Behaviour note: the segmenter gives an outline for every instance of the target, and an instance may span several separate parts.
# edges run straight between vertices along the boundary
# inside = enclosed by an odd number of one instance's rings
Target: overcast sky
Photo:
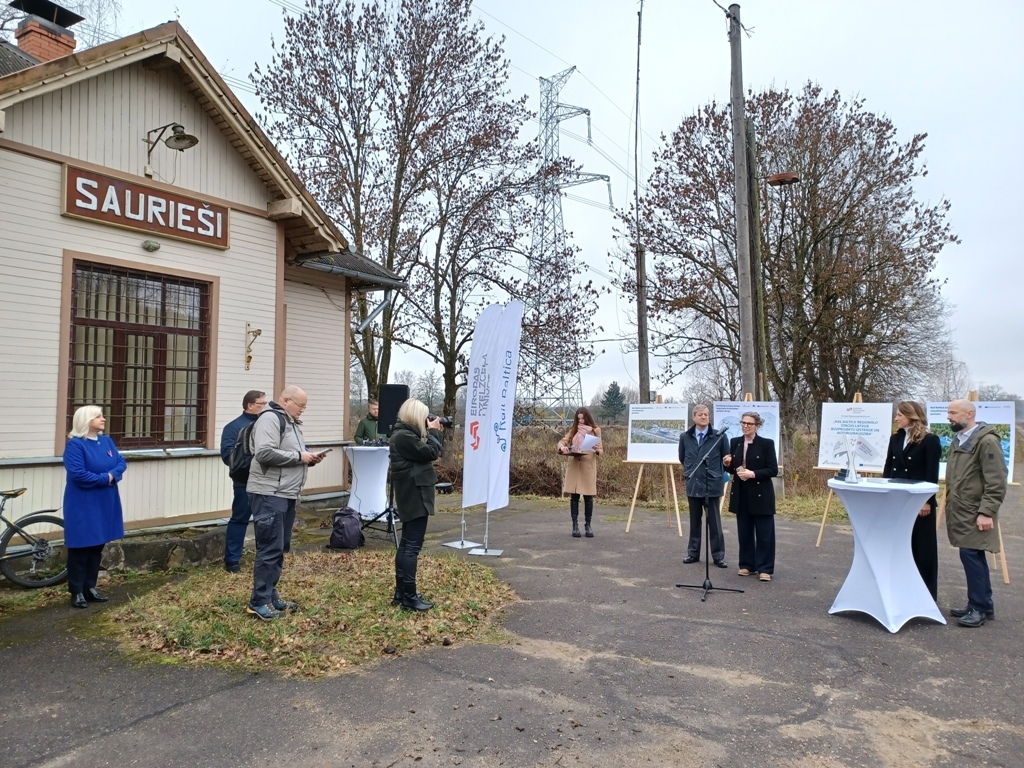
[[[751,0],[741,6],[741,17],[751,34],[742,39],[746,88],[783,87],[798,91],[807,80],[866,100],[867,109],[890,116],[903,142],[919,131],[929,134],[924,155],[929,174],[918,186],[920,200],[932,204],[944,196],[952,201],[950,219],[963,244],[943,250],[936,276],[947,281],[944,294],[957,307],[950,319],[959,357],[968,364],[975,383],[994,383],[1024,396],[1024,299],[1022,295],[1020,178],[1024,169],[1020,139],[1024,109],[1020,97],[1024,60],[1018,38],[1024,22],[1024,3],[989,6],[955,0]],[[611,175],[615,205],[624,206],[633,194],[624,169],[631,168],[638,1],[632,0],[476,0],[475,12],[491,33],[505,36],[514,93],[528,93],[532,109],[537,109],[538,76],[550,76],[572,65],[578,68],[561,93],[561,101],[592,110],[595,149],[563,133],[560,150],[582,162],[586,171]],[[642,178],[650,171],[650,156],[662,136],[709,100],[728,101],[730,73],[725,15],[712,0],[649,0],[644,4],[640,97]],[[174,0],[168,4],[123,0],[122,35],[176,17],[222,74],[245,81],[255,64],[269,62],[271,36],[281,37],[283,8],[294,0]],[[564,218],[598,283],[609,270],[607,254],[614,246],[610,212],[569,198],[563,204]],[[614,341],[602,341],[596,364],[584,374],[583,389],[587,401],[603,383],[637,384],[637,360]],[[632,336],[632,302],[618,296],[607,300],[599,319],[605,325],[601,340]],[[606,205],[607,191],[600,183],[569,190],[575,195]],[[405,356],[396,367],[423,370],[427,361]],[[562,124],[571,134],[586,135],[585,118]],[[676,395],[680,385],[663,386],[652,368],[652,388]],[[256,112],[256,97],[239,88],[240,99]]]

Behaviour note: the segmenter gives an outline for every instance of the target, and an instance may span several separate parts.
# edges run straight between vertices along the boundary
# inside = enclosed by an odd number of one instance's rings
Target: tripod
[[[385,517],[386,528],[383,530],[387,539],[392,540],[397,550],[398,544],[397,511],[394,505],[394,492],[393,485],[391,481],[391,470],[389,465],[388,471],[387,488],[387,504],[383,510],[375,515],[372,519],[364,521],[361,525],[362,530],[370,529],[374,531],[378,531],[381,529],[370,528],[378,521]]]
[[[705,557],[705,578],[702,584],[675,584],[679,588],[703,589],[701,601],[705,602],[709,592],[713,590],[740,593],[746,590],[734,588],[717,588],[713,586],[710,577],[710,517],[711,513],[709,501],[711,497],[706,494],[703,498],[703,509],[705,522],[704,531]],[[694,477],[701,466],[705,465],[708,457],[727,434],[723,429],[715,442],[688,475],[684,474],[684,480]]]

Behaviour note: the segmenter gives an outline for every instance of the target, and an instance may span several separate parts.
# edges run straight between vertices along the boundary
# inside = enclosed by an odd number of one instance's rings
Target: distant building
[[[77,53],[69,27],[81,18],[43,0],[22,0],[23,8],[46,7],[47,18],[29,15],[17,30],[18,47],[0,43],[0,429],[0,486],[30,488],[14,511],[60,506],[64,475],[60,459],[75,408],[95,402],[108,414],[108,433],[131,458],[122,491],[128,527],[208,519],[228,514],[232,489],[217,453],[221,426],[240,412],[243,393],[254,388],[275,396],[287,382],[302,385],[311,398],[303,429],[312,446],[335,445],[345,437],[348,396],[350,307],[354,290],[400,288],[399,277],[349,250],[348,243],[181,26],[170,23]],[[343,488],[343,451],[335,450],[311,476],[310,495]]]

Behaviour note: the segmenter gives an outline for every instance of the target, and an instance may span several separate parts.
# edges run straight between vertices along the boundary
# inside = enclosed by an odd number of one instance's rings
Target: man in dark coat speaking
[[[698,404],[693,409],[693,425],[679,437],[679,457],[683,469],[690,516],[690,531],[686,557],[683,562],[687,564],[699,562],[701,553],[702,515],[707,512],[711,555],[715,565],[721,568],[726,568],[724,536],[722,530],[720,512],[720,500],[724,490],[724,468],[723,461],[729,450],[728,441],[722,432],[715,430],[710,424],[710,413],[708,405]]]

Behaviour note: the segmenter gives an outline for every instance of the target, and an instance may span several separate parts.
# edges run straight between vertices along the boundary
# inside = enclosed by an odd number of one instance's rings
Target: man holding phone
[[[300,417],[308,405],[307,394],[300,388],[290,384],[282,392],[277,402],[270,402],[257,419],[253,432],[254,456],[247,485],[256,541],[253,590],[246,612],[264,621],[270,621],[283,615],[283,611],[298,609],[297,603],[280,599],[277,589],[283,566],[283,554],[289,551],[298,498],[306,481],[308,467],[321,463],[327,451],[316,453],[306,450],[301,428]]]

